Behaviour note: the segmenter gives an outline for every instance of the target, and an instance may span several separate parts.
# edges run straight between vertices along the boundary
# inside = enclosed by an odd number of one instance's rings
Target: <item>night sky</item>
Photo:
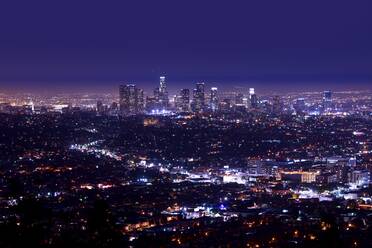
[[[1,1],[0,9],[0,86],[24,85],[69,86],[113,86],[121,82],[135,82],[144,87],[155,87],[161,74],[166,74],[170,87],[181,87],[185,84],[191,85],[197,81],[204,81],[221,85],[241,85],[280,89],[291,88],[308,89],[319,87],[340,88],[357,87],[372,88],[372,58],[372,1],[368,0],[314,0],[310,1],[304,0],[200,1],[163,1],[159,0],[145,1],[19,1]]]

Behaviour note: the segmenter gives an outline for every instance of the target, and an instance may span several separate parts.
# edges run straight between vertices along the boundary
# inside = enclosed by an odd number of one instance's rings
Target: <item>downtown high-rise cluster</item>
[[[241,93],[237,94],[233,102],[227,98],[220,99],[218,89],[217,87],[211,87],[209,92],[207,94],[205,83],[202,82],[196,83],[195,88],[191,90],[186,88],[181,89],[177,95],[170,99],[167,88],[165,76],[161,76],[160,79],[159,87],[155,88],[152,95],[145,97],[142,89],[138,88],[135,84],[120,85],[119,90],[119,115],[131,115],[145,112],[152,113],[163,113],[171,110],[178,112],[192,112],[196,113],[213,112],[220,110],[228,110],[233,106],[240,108],[244,108],[259,109],[259,101],[254,89],[255,88],[250,88],[248,96],[245,96]],[[279,96],[277,96],[275,109],[279,112],[281,104]]]

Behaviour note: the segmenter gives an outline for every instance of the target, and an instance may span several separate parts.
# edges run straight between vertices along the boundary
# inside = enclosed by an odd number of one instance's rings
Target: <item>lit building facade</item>
[[[179,102],[179,110],[185,112],[189,111],[190,107],[190,90],[188,89],[183,89],[180,91]]]
[[[143,110],[144,101],[143,97],[143,90],[137,88],[135,84],[129,84],[125,85],[120,85],[119,90],[119,102],[120,114],[123,115],[128,115],[141,113]]]
[[[332,92],[330,91],[324,91],[323,94],[323,107],[324,111],[330,111],[332,108]]]
[[[210,106],[212,111],[216,111],[218,108],[218,97],[217,95],[218,91],[217,87],[213,87],[211,88],[210,97]]]
[[[197,82],[196,87],[193,92],[193,111],[196,112],[203,112],[205,107],[205,84],[203,83],[198,83]]]

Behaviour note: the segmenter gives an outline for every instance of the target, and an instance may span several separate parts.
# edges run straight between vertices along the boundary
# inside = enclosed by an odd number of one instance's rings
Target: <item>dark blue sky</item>
[[[372,81],[372,1],[368,0],[307,0],[185,1],[180,0],[122,1],[21,1],[13,0],[0,2],[0,81],[3,86],[26,83],[30,85],[42,83],[51,86],[63,84],[70,85],[87,85],[92,84],[111,87],[121,81],[134,82],[144,86],[151,84],[154,88],[159,75],[165,73],[168,77],[169,84],[178,85],[202,80],[224,84],[232,84],[282,88],[286,85],[304,89],[327,85],[344,88],[351,86],[372,87],[367,84]]]

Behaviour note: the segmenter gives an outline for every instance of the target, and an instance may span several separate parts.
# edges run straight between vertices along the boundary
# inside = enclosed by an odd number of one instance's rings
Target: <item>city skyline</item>
[[[175,82],[172,76],[168,77],[168,93],[171,95],[178,93],[178,90],[184,88],[193,88],[196,83],[201,82],[205,83],[207,87],[217,87],[222,90],[227,91],[242,89],[256,88],[260,94],[281,94],[307,92],[321,92],[325,90],[340,91],[368,91],[372,89],[369,83],[360,84],[351,82],[347,84],[330,83],[324,82],[318,85],[312,81],[299,83],[271,82],[261,83],[257,81],[247,81],[241,83],[226,81],[227,82],[217,81],[192,80],[180,83]],[[143,89],[146,94],[152,94],[152,92],[156,87],[159,76],[155,76],[153,80],[144,82],[139,80],[123,80],[101,83],[87,81],[81,84],[70,82],[69,83],[61,82],[56,85],[52,85],[38,82],[32,84],[24,82],[0,84],[0,93],[43,93],[47,94],[76,93],[99,93],[104,94],[116,92],[119,85],[128,84],[134,84]]]

